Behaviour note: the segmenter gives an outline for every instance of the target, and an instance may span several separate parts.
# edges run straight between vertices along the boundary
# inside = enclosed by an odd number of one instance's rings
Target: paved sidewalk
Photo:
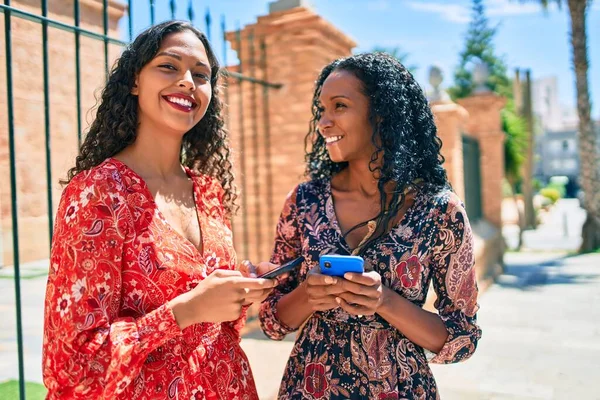
[[[534,230],[527,230],[523,232],[523,250],[538,251],[569,251],[576,252],[581,244],[581,229],[586,217],[586,212],[580,206],[579,200],[575,199],[560,199],[550,211],[544,214],[541,219],[541,224]],[[507,244],[510,249],[516,249],[518,242],[518,226],[514,225],[505,225],[502,231]]]
[[[462,364],[433,367],[443,400],[518,399],[522,400],[539,399],[549,400],[554,399],[600,399],[600,264],[600,254],[566,257],[556,254],[526,254],[514,253],[505,255],[507,267],[504,275],[480,299],[481,309],[478,315],[483,331],[483,335],[476,353],[470,360]]]

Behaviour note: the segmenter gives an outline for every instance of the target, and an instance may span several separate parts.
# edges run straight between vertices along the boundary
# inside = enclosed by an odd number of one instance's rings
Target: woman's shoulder
[[[97,191],[104,192],[120,192],[125,190],[127,186],[126,181],[128,180],[123,177],[123,170],[121,164],[110,158],[87,170],[81,171],[73,177],[65,187],[65,192],[79,192],[93,188]]]
[[[329,186],[331,180],[328,178],[319,178],[317,179],[313,179],[299,183],[293,190],[299,193],[313,195],[321,194],[325,192]]]
[[[186,171],[188,175],[195,183],[204,196],[209,196],[214,195],[221,203],[225,195],[225,190],[221,181],[217,177],[206,174],[186,167]]]
[[[326,187],[326,182],[321,179],[316,180],[312,180],[300,182],[288,191],[285,197],[284,207],[289,207],[290,205],[301,206],[301,203],[307,204],[308,203],[313,203],[313,198],[323,191]]]
[[[443,214],[455,211],[460,211],[464,210],[464,204],[460,197],[450,188],[443,188],[438,190],[422,193],[422,201],[430,204],[430,209],[436,213],[440,213]]]

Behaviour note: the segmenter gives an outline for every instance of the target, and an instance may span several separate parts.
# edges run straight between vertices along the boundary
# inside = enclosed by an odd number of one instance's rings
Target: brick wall
[[[243,140],[239,112],[240,84],[230,78],[228,117],[232,140],[232,146],[236,152],[237,183],[240,188],[245,180],[246,191],[241,195],[246,204],[246,220],[248,243],[244,247],[244,216],[242,212],[234,219],[234,235],[239,259],[248,258],[255,261],[268,259],[272,250],[274,231],[286,194],[304,179],[304,139],[308,131],[311,117],[311,104],[315,81],[322,68],[334,59],[349,55],[355,43],[345,35],[308,8],[299,7],[288,10],[276,12],[258,18],[257,22],[242,28],[240,47],[233,31],[226,36],[242,61],[242,73],[247,75],[253,72],[255,77],[284,85],[279,89],[269,89],[268,97],[269,138],[265,134],[262,96],[263,86],[245,82],[240,85],[243,98]],[[265,40],[267,71],[260,63],[260,40]],[[249,35],[253,35],[256,40],[254,58],[250,49]],[[253,91],[257,92],[256,112],[252,102]],[[245,163],[245,173],[241,172],[242,163]],[[271,143],[268,149],[264,146],[267,140]]]
[[[49,253],[48,233],[46,172],[42,43],[42,28],[41,24],[12,16],[11,20],[12,40],[12,62],[18,209],[21,262],[25,262],[47,258]],[[51,154],[53,207],[57,207],[61,189],[58,181],[72,165],[77,151],[77,133],[75,75],[75,55],[74,34],[54,28],[49,28],[48,38],[49,48],[49,66]],[[6,65],[4,27],[4,17],[0,21],[0,153],[0,217],[4,258],[0,263],[11,265],[13,260],[12,241],[11,196],[9,168],[6,83]],[[103,42],[81,36],[81,104],[83,127],[87,126],[92,114],[88,112],[96,103],[95,92],[104,82]],[[102,2],[98,0],[82,0],[80,5],[81,27],[102,34]],[[68,24],[73,24],[73,0],[54,0],[49,2],[49,17]],[[110,2],[110,35],[118,37],[116,23],[125,11],[121,3]],[[12,5],[22,10],[41,15],[39,0],[15,0]],[[121,50],[118,46],[110,45],[109,54],[112,63]]]
[[[501,111],[507,101],[502,97],[491,92],[472,96],[458,100],[459,104],[465,108],[469,114],[466,126],[467,133],[479,140],[481,161],[482,205],[484,218],[497,228],[501,228],[502,181],[504,177],[504,139],[505,135],[502,130]]]
[[[454,103],[440,103],[431,104],[432,111],[434,114],[438,135],[442,141],[442,147],[441,151],[442,155],[445,159],[444,166],[447,172],[448,178],[454,190],[463,201],[465,197],[464,171],[463,160],[462,133],[468,118],[468,112],[462,107]]]

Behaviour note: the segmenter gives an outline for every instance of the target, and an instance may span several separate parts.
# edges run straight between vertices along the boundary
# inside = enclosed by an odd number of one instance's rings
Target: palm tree
[[[566,2],[569,10],[571,26],[570,38],[572,50],[572,59],[575,75],[577,98],[577,108],[579,120],[578,132],[580,164],[580,185],[584,193],[584,199],[583,206],[587,213],[587,217],[582,230],[582,244],[579,252],[590,252],[600,247],[600,157],[599,159],[597,138],[591,118],[591,110],[588,79],[588,70],[589,66],[587,48],[586,15],[593,0],[542,0],[538,0],[546,9],[552,1],[560,7]]]

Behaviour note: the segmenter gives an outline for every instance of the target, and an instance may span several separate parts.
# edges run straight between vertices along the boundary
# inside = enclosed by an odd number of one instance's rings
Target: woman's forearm
[[[383,301],[377,312],[377,313],[397,329],[410,340],[414,343],[422,347],[435,353],[438,353],[444,345],[448,336],[447,330],[441,318],[437,314],[424,310],[398,294],[390,288],[384,287]]]
[[[287,326],[294,329],[300,327],[313,312],[311,306],[308,301],[308,297],[304,285],[306,283],[302,283],[295,289],[281,298],[277,304],[277,315],[280,321]]]

